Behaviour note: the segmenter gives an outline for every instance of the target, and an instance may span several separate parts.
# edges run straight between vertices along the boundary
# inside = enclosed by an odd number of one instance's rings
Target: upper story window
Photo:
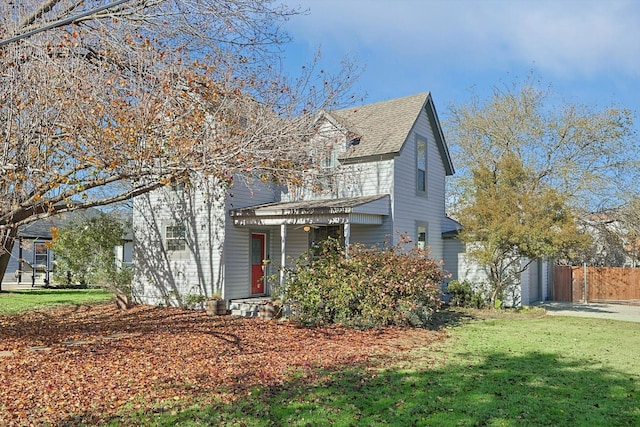
[[[186,248],[186,227],[182,224],[174,224],[166,227],[165,232],[166,247],[168,251],[184,251]]]
[[[419,136],[416,141],[416,189],[418,193],[422,193],[426,194],[427,188],[427,141]]]
[[[185,183],[183,182],[173,182],[170,187],[172,192],[177,193],[184,192],[185,190]]]
[[[334,146],[329,146],[320,159],[320,165],[322,169],[334,169],[338,163],[337,159],[338,155],[337,151],[332,147]]]
[[[46,242],[35,242],[34,245],[34,265],[47,265],[48,267],[49,261],[48,263],[49,257],[49,251]]]

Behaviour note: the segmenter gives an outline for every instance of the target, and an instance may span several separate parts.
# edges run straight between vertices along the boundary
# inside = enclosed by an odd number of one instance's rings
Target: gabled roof
[[[449,217],[445,216],[442,221],[441,228],[442,234],[442,238],[453,238],[458,236],[460,232],[463,228],[461,224],[457,221]]]
[[[365,105],[338,110],[326,113],[330,119],[341,127],[343,131],[352,133],[361,138],[359,144],[352,146],[340,159],[346,161],[371,157],[380,157],[390,155],[398,155],[422,111],[426,113],[434,133],[436,141],[447,175],[452,175],[454,170],[446,143],[432,99],[429,91],[418,94]]]
[[[53,238],[51,229],[54,227],[64,227],[73,220],[79,217],[87,219],[94,218],[100,214],[100,210],[92,207],[87,209],[67,212],[28,223],[23,225],[18,228],[18,237],[30,239],[37,239],[50,240]],[[131,212],[115,211],[115,215],[122,220],[125,224],[131,221]],[[122,238],[125,240],[132,240],[132,233],[129,226],[126,226],[126,235]]]

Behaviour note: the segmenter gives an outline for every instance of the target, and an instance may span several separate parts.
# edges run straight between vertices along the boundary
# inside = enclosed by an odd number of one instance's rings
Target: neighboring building
[[[32,222],[19,227],[18,232],[11,255],[2,283],[32,284],[41,286],[49,283],[52,278],[52,274],[55,263],[55,254],[49,247],[53,238],[52,228],[60,228],[78,216],[92,217],[98,214],[99,210],[91,208],[86,210],[66,213]],[[124,236],[122,246],[114,248],[115,261],[123,265],[131,265],[133,243],[131,234]]]
[[[615,209],[607,211],[594,213],[579,219],[579,229],[591,237],[591,244],[572,259],[566,261],[570,264],[603,267],[637,267],[640,256],[640,244],[635,233],[629,229],[628,224],[624,220],[624,214]]]
[[[490,274],[487,268],[481,265],[467,254],[467,245],[458,238],[458,233],[462,230],[462,225],[453,219],[447,218],[443,224],[442,234],[444,249],[443,261],[446,269],[450,275],[446,282],[453,280],[466,281],[477,287],[488,287]],[[523,272],[519,274],[517,282],[509,290],[503,303],[507,306],[526,306],[535,302],[549,300],[553,295],[553,263],[545,259],[539,259],[531,262]],[[523,259],[520,264],[524,266],[527,260]]]
[[[235,177],[229,190],[211,180],[202,180],[189,190],[177,186],[164,188],[134,199],[134,296],[140,303],[182,305],[191,295],[220,296],[227,300],[270,295],[272,283],[277,283],[281,267],[290,265],[315,242],[331,236],[342,239],[345,244],[360,242],[367,244],[397,243],[400,233],[406,233],[420,246],[429,247],[433,259],[443,259],[444,247],[441,233],[445,215],[445,177],[454,172],[447,146],[430,93],[420,94],[323,114],[317,124],[324,148],[313,154],[319,164],[317,184],[313,189],[293,186],[280,187]]]

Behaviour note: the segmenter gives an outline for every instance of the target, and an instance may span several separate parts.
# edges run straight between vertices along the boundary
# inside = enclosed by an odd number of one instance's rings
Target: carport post
[[[345,251],[345,255],[348,259],[349,255],[349,251],[350,239],[351,229],[350,224],[351,223],[347,222],[344,225],[344,237]]]
[[[281,238],[281,257],[280,280],[280,286],[283,287],[285,279],[286,255],[286,246],[287,224],[280,224]]]

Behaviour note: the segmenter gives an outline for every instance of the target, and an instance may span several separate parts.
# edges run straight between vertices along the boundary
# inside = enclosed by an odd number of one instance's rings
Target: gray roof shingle
[[[403,146],[420,113],[424,108],[430,121],[447,174],[453,174],[453,168],[449,154],[429,91],[413,95],[329,112],[328,115],[334,120],[346,131],[351,132],[360,137],[359,144],[352,146],[340,159],[345,160],[398,154]]]
[[[406,139],[429,95],[429,91],[409,96],[335,111],[329,114],[348,130],[360,136],[361,140],[359,145],[353,147],[346,157],[361,157],[384,154],[398,153]]]

